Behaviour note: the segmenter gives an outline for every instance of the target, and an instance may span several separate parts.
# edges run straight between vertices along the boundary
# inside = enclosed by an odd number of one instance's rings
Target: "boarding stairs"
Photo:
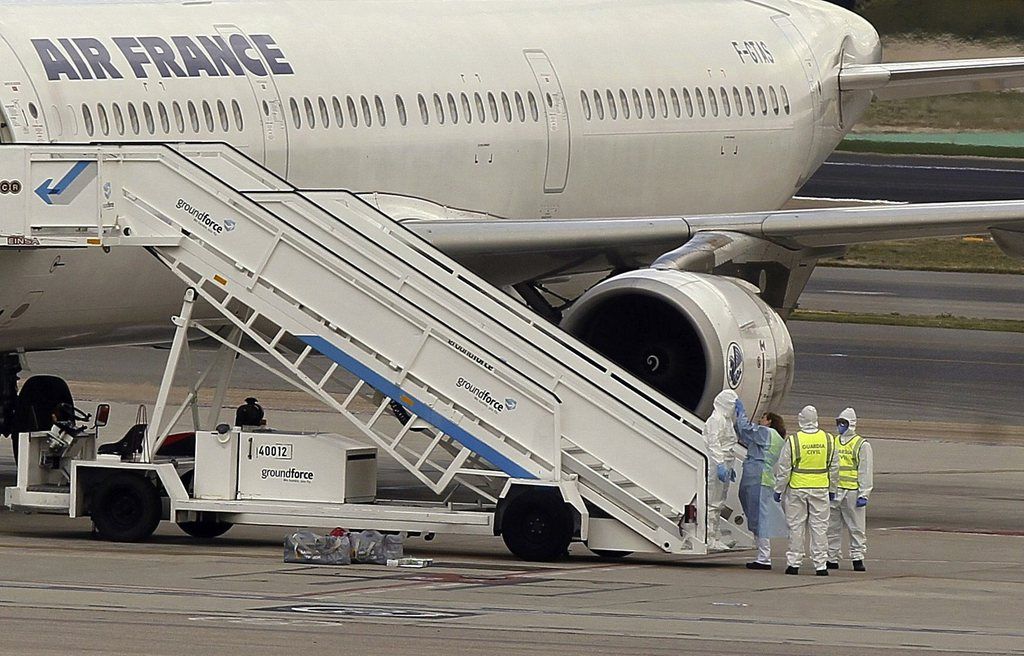
[[[232,331],[190,323],[214,340],[259,346],[290,381],[337,411],[439,496],[457,486],[493,503],[508,482],[573,483],[591,517],[610,519],[631,549],[673,553],[706,553],[706,460],[700,420],[470,272],[356,196],[343,191],[300,191],[229,146],[218,144],[180,145],[0,146],[0,179],[21,181],[21,193],[0,196],[8,248],[147,248],[232,327]],[[740,547],[750,545],[749,534],[729,522]],[[399,422],[389,406],[396,401],[404,409]],[[578,538],[587,539],[586,521]]]

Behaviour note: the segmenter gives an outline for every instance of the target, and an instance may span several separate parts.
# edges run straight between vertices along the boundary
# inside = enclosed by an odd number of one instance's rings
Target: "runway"
[[[799,308],[813,310],[828,310],[861,313],[935,316],[943,314],[976,318],[1024,320],[1024,276],[1007,274],[989,274],[858,269],[833,267],[817,267],[800,299]]]
[[[823,198],[877,200],[912,202],[943,202],[985,200],[1007,200],[1024,199],[1024,161],[994,158],[914,156],[845,153],[837,152],[832,155],[796,195]]]

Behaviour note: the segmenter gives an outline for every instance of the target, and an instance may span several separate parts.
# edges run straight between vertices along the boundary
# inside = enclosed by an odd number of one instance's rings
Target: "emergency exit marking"
[[[17,180],[0,180],[0,194],[17,194],[21,192],[23,187],[22,183]]]

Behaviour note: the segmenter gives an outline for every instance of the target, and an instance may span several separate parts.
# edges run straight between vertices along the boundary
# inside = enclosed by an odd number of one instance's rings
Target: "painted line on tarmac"
[[[813,196],[794,196],[792,200],[805,201],[819,201],[843,203],[867,203],[881,205],[902,205],[909,204],[905,201],[897,201],[881,199],[842,198],[835,197]]]
[[[1024,175],[1024,169],[977,167],[947,166],[933,166],[902,164],[884,164],[852,162],[835,162],[827,161],[822,166],[856,167],[894,169],[928,170],[943,171],[963,171],[987,173],[1008,173]]]

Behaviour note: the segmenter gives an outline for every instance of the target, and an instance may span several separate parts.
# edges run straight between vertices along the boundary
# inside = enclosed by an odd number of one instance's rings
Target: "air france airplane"
[[[226,141],[300,188],[350,188],[454,257],[691,409],[706,415],[716,392],[731,385],[754,408],[775,408],[791,382],[793,350],[783,319],[794,306],[816,261],[858,241],[991,231],[1007,252],[1022,253],[1024,204],[991,203],[779,212],[848,132],[874,97],[899,98],[1024,85],[1024,58],[882,65],[878,33],[860,17],[823,0],[303,0],[71,1],[9,0],[0,2],[0,139],[3,143],[162,142]],[[33,350],[165,340],[183,292],[178,282],[145,253],[44,250],[9,238],[0,256],[0,433],[33,428],[16,411],[19,354]],[[545,290],[551,280],[580,279],[598,280],[565,313]],[[59,384],[24,385],[22,403],[66,394]]]

